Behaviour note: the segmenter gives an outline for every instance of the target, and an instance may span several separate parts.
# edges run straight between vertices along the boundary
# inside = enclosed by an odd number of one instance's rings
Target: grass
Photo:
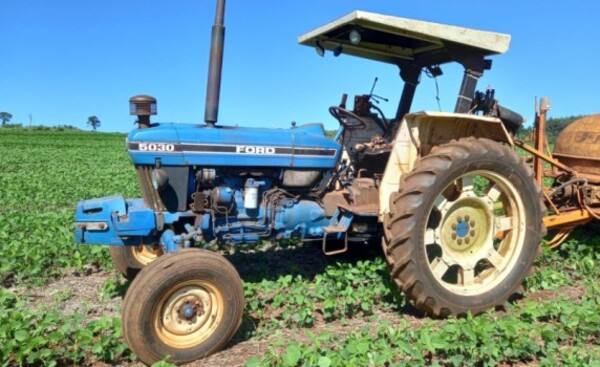
[[[226,351],[199,363],[209,365],[242,363],[248,366],[387,366],[440,365],[447,366],[544,365],[600,365],[600,289],[596,281],[600,275],[600,240],[592,229],[580,229],[557,251],[546,251],[536,264],[537,272],[526,281],[524,298],[480,316],[445,320],[423,318],[391,284],[386,266],[377,249],[360,248],[350,255],[326,257],[313,245],[282,244],[278,246],[262,244],[260,248],[246,247],[223,252],[237,267],[243,279],[247,304],[242,327]],[[128,283],[114,271],[106,248],[97,246],[75,246],[73,238],[73,214],[76,203],[82,199],[118,194],[130,197],[140,196],[133,168],[125,151],[123,135],[68,131],[40,131],[0,129],[0,333],[0,365],[84,365],[136,363],[136,357],[127,347],[121,335],[120,308]]]

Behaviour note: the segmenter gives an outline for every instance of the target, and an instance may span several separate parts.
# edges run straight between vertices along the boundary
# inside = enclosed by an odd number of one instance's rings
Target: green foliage
[[[336,130],[326,130],[325,133],[327,138],[332,139],[334,138],[337,132]]]
[[[130,353],[121,338],[122,330],[120,319],[104,317],[84,324],[84,315],[74,315],[66,316],[57,311],[47,312],[41,312],[28,308],[26,302],[17,298],[13,293],[0,289],[0,351],[0,363],[11,362],[10,364],[27,365],[43,365],[52,366],[68,364],[79,364],[91,358],[99,361],[110,362],[116,359],[127,357]]]
[[[492,311],[480,316],[449,320],[444,323],[426,319],[417,329],[406,322],[394,326],[384,322],[373,330],[369,328],[354,331],[345,336],[336,336],[326,332],[318,335],[310,335],[310,343],[303,344],[282,342],[270,349],[262,360],[253,359],[246,366],[271,366],[275,365],[296,366],[330,365],[337,366],[418,366],[433,365],[456,366],[494,366],[501,364],[526,363],[537,360],[542,365],[594,365],[600,362],[600,316],[597,311],[600,306],[599,287],[591,282],[594,289],[578,305],[567,299],[551,300],[544,302],[527,302],[523,308],[509,307],[508,313],[499,316]]]
[[[527,297],[533,297],[522,304],[508,305],[505,313],[490,311],[483,315],[443,321],[423,319],[416,325],[403,320],[398,324],[391,325],[387,321],[379,322],[379,326],[357,329],[347,334],[333,334],[329,331],[316,334],[306,331],[309,342],[279,340],[271,344],[264,357],[248,359],[246,366],[313,366],[318,365],[345,366],[413,366],[417,365],[462,366],[488,366],[537,363],[543,366],[565,365],[569,366],[596,365],[600,362],[600,287],[596,282],[600,274],[600,242],[595,233],[582,229],[558,251],[546,250],[537,263],[537,272],[526,281]],[[327,267],[323,275],[316,276],[313,282],[289,278],[276,285],[262,284],[262,290],[274,295],[266,300],[260,298],[261,290],[249,295],[256,296],[250,308],[268,309],[268,300],[279,297],[285,303],[295,291],[287,292],[297,286],[303,285],[307,297],[313,297],[312,284],[319,284],[316,289],[331,289],[330,301],[337,311],[329,321],[353,317],[352,313],[342,312],[343,306],[351,297],[343,293],[345,282],[350,278],[361,282],[353,289],[377,287],[377,275],[370,278],[368,268],[378,273],[379,279],[385,279],[385,268],[376,260]],[[371,290],[363,299],[375,300],[372,312],[394,306],[385,305],[391,295]],[[313,314],[318,316],[326,313],[325,302],[314,299]],[[565,289],[582,294],[577,301],[560,295]],[[278,326],[300,327],[292,321]],[[367,313],[361,311],[353,316],[364,318]],[[260,326],[269,330],[273,328],[268,322]],[[281,307],[297,307],[289,303]],[[283,291],[278,292],[272,289],[278,287]]]
[[[435,320],[407,315],[406,301],[391,282],[384,259],[371,255],[360,258],[320,256],[319,249],[288,243],[270,252],[242,247],[229,257],[242,274],[247,303],[244,326],[235,340],[270,341],[246,362],[246,366],[399,366],[430,365],[434,366],[557,365],[575,366],[600,364],[600,288],[597,283],[600,272],[600,241],[595,231],[580,229],[557,251],[546,251],[536,263],[537,272],[525,282],[525,299],[507,307],[506,311],[490,312],[480,316],[446,320]],[[73,239],[73,211],[78,200],[117,194],[132,198],[140,195],[133,168],[124,148],[124,135],[69,131],[0,128],[0,288],[39,286],[74,271],[84,274],[91,267],[107,270],[112,268],[107,249],[99,246],[76,246]],[[56,293],[47,306],[19,295],[18,291],[0,289],[0,365],[68,365],[125,364],[135,359],[122,340],[120,318],[96,316],[80,313],[66,314],[56,305],[77,296],[73,291]],[[97,302],[113,301],[125,292],[128,283],[116,275],[106,278]],[[165,361],[156,366],[168,366]]]
[[[68,130],[74,130],[79,131],[80,129],[75,126],[67,124],[54,126],[38,125],[23,126],[22,124],[19,123],[7,124],[2,127],[9,129],[23,130],[46,131],[53,131],[60,132]]]
[[[84,314],[64,315],[58,310],[43,312],[36,308],[45,306],[19,299],[3,287],[41,285],[51,279],[74,271],[83,272],[91,265],[107,269],[112,267],[107,249],[99,246],[76,246],[73,237],[73,214],[76,203],[82,199],[108,195],[120,192],[129,196],[139,195],[130,161],[124,149],[124,134],[95,134],[73,131],[24,129],[16,130],[2,129],[0,133],[0,246],[0,339],[0,365],[8,364],[41,365],[80,364],[90,359],[108,362],[129,356],[129,352],[121,337],[120,319],[104,317],[86,323]],[[118,281],[105,286],[106,299],[117,293],[122,285]]]
[[[120,273],[115,273],[112,277],[106,280],[101,291],[100,296],[101,299],[106,301],[119,296],[125,294],[129,286],[130,282],[123,278]]]
[[[48,277],[56,277],[73,268],[82,271],[84,267],[94,264],[103,268],[111,268],[107,249],[102,247],[78,246],[74,243],[73,236],[74,221],[73,214],[75,206],[79,200],[121,193],[127,196],[139,196],[139,191],[133,169],[124,148],[124,134],[93,134],[75,131],[0,130],[0,199],[0,245],[3,253],[0,259],[0,285],[7,286],[25,281],[39,284],[45,282]]]
[[[245,282],[245,291],[248,312],[261,322],[261,333],[267,333],[282,327],[310,327],[319,319],[330,321],[340,320],[344,322],[347,318],[370,316],[376,307],[385,307],[395,310],[404,303],[404,299],[390,283],[386,265],[380,257],[374,260],[366,260],[353,263],[338,263],[326,266],[323,273],[317,274],[311,281],[300,276],[285,275],[273,280],[265,280],[255,283]]]
[[[550,145],[553,146],[555,141],[557,137],[564,128],[571,123],[576,120],[585,116],[581,115],[578,115],[576,116],[572,116],[557,118],[548,118],[546,122],[546,136]],[[517,132],[516,137],[522,141],[532,133],[533,129],[532,127],[523,127]]]
[[[177,365],[164,361],[160,361],[153,364],[152,363],[152,367],[173,367]]]
[[[559,118],[551,118],[547,119],[546,124],[546,132],[549,143],[553,145],[557,137],[562,130],[568,125],[574,121],[585,116],[579,115],[577,116],[571,116]]]

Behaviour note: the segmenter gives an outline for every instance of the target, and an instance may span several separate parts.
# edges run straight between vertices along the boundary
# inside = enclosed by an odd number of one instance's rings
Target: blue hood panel
[[[129,133],[127,147],[128,151],[135,165],[154,165],[157,158],[161,159],[163,165],[176,166],[190,165],[207,166],[235,166],[272,167],[322,168],[330,168],[335,166],[341,151],[341,145],[327,138],[321,124],[309,124],[289,129],[247,128],[242,127],[220,126],[210,128],[204,125],[161,123],[146,129],[135,129]]]

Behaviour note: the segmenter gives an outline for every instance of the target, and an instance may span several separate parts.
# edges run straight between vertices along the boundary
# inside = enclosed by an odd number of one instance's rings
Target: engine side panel
[[[150,128],[133,130],[128,136],[127,149],[134,163],[138,165],[154,165],[159,158],[163,165],[172,166],[184,165],[211,166],[233,166],[319,168],[331,168],[335,166],[341,151],[341,145],[326,137],[322,125],[312,124],[290,129],[246,128],[224,126],[209,128],[204,125],[158,124]]]

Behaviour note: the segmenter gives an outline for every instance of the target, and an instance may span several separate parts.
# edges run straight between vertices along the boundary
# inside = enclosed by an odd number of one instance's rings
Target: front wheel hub
[[[185,305],[181,307],[179,313],[180,317],[187,320],[192,320],[197,314],[197,308],[188,304],[185,304]]]
[[[156,323],[157,333],[165,343],[177,347],[193,344],[209,336],[212,331],[218,324],[223,311],[223,304],[219,294],[213,286],[203,282],[188,282],[190,283],[176,288],[174,292],[164,298],[159,309],[159,314]]]

